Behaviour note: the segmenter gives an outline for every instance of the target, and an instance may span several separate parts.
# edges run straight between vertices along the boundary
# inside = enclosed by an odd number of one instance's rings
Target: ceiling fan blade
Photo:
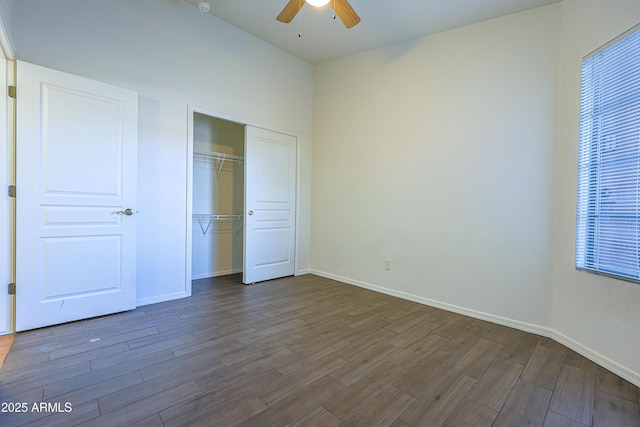
[[[342,21],[346,28],[350,28],[354,26],[359,23],[361,19],[355,11],[348,2],[347,0],[331,0],[331,4],[336,14]]]
[[[290,23],[294,18],[306,1],[302,0],[290,0],[288,3],[277,17],[276,19],[281,22],[286,23]]]

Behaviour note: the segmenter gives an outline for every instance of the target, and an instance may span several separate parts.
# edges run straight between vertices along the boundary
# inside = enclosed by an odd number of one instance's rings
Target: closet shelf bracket
[[[217,168],[216,172],[216,176],[219,176],[220,173],[224,164],[226,158],[223,154],[221,157],[215,160]]]

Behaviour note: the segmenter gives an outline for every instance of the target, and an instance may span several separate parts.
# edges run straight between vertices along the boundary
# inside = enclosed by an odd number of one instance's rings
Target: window
[[[584,59],[582,64],[579,147],[576,259],[576,268],[640,282],[640,27],[636,27]]]

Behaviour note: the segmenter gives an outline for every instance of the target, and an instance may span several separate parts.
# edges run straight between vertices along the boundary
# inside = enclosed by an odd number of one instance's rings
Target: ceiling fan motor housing
[[[315,7],[322,7],[323,5],[330,4],[336,14],[344,24],[346,28],[350,28],[359,23],[361,19],[349,3],[348,0],[295,0],[290,0],[277,17],[277,20],[284,23],[290,23],[305,3],[307,3]]]

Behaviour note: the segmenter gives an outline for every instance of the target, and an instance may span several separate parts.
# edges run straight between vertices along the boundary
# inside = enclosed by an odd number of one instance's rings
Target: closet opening
[[[204,279],[243,273],[244,194],[244,134],[245,130],[244,125],[193,111],[192,131],[193,141],[191,200],[191,280]],[[242,284],[242,276],[232,277]]]
[[[228,282],[242,284],[251,284],[296,274],[296,251],[298,219],[298,136],[235,121],[189,106],[187,153],[187,220],[185,286],[185,296],[191,296],[192,280],[203,280],[207,283]]]

